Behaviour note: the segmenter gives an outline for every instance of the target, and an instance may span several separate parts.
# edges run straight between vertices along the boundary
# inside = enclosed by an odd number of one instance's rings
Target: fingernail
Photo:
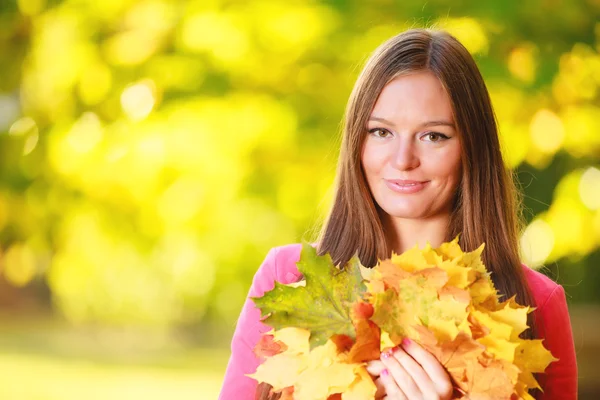
[[[411,344],[411,340],[407,337],[406,337],[402,340],[402,344],[405,346],[407,346]]]
[[[392,352],[389,350],[387,350],[382,353],[381,352],[381,356],[383,359],[387,359],[391,356]]]
[[[387,369],[383,369],[381,372],[381,375],[386,377],[389,376],[389,371]]]

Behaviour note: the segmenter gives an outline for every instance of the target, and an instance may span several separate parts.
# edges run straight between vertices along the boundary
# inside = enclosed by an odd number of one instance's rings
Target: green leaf
[[[359,259],[355,256],[341,269],[334,266],[329,254],[318,256],[316,249],[304,242],[300,259],[297,265],[299,270],[303,275],[306,282],[306,286],[292,287],[276,282],[274,289],[265,293],[261,298],[252,298],[263,317],[268,316],[262,321],[276,330],[286,327],[295,327],[307,329],[311,332],[310,339],[311,349],[317,346],[325,344],[328,339],[335,335],[346,335],[355,340],[355,331],[350,314],[351,304],[360,299],[366,290],[361,274]]]

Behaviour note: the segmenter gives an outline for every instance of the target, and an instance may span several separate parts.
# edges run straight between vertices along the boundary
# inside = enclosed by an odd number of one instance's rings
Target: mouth
[[[387,186],[393,191],[400,193],[406,194],[410,194],[418,192],[425,188],[429,181],[400,180],[395,179],[391,180],[384,179]]]

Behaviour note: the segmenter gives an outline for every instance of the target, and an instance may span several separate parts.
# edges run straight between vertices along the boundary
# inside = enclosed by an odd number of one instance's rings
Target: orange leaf
[[[356,331],[356,342],[352,347],[349,354],[349,362],[355,363],[375,360],[380,357],[380,352],[381,330],[375,323],[368,319],[373,315],[374,310],[373,305],[359,301],[353,304],[351,311],[351,315]]]

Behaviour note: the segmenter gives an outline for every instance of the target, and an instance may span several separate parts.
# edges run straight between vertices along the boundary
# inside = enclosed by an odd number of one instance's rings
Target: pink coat
[[[255,372],[260,361],[253,353],[253,349],[261,334],[271,329],[260,321],[260,312],[249,297],[260,297],[266,292],[273,289],[275,281],[286,284],[298,281],[301,275],[297,269],[296,264],[300,259],[301,244],[292,244],[271,249],[255,275],[247,298],[238,320],[231,344],[232,353],[228,364],[219,400],[254,400],[257,381],[244,376]],[[539,379],[545,393],[540,397],[545,400],[566,399],[577,399],[577,367],[570,320],[563,288],[541,273],[524,266],[526,276],[538,308],[534,311],[538,322],[539,337],[545,338],[544,344],[559,361],[553,362]]]

